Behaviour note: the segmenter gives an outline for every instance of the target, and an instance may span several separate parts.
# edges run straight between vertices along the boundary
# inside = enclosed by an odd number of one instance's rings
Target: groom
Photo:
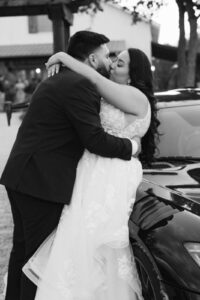
[[[58,74],[42,82],[33,95],[30,107],[19,129],[16,139],[0,181],[6,187],[11,207],[14,222],[13,243],[8,270],[8,282],[5,300],[33,300],[35,296],[36,286],[23,275],[22,268],[25,263],[33,254],[43,241],[57,227],[64,203],[69,205],[76,175],[76,168],[79,160],[85,148],[100,156],[130,160],[132,155],[138,150],[131,146],[137,146],[137,142],[112,136],[104,132],[101,126],[99,114],[100,108],[100,97],[89,81],[73,71],[65,68]],[[105,76],[109,76],[111,63],[107,46],[108,38],[103,35],[91,32],[83,31],[76,33],[70,40],[68,53],[81,60],[97,70]]]

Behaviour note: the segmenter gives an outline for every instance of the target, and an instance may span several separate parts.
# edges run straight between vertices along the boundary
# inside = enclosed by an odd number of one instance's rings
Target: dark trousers
[[[8,269],[8,282],[5,300],[32,300],[35,298],[36,290],[36,286],[23,274],[22,269],[24,265],[50,233],[55,229],[58,224],[63,207],[63,204],[50,202],[14,191],[7,189],[7,191],[10,202],[13,218],[14,225],[13,240],[13,245],[10,257]]]

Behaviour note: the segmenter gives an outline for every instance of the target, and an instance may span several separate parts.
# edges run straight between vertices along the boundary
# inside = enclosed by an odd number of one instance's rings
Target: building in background
[[[4,63],[12,68],[19,69],[34,69],[42,68],[43,64],[47,57],[51,55],[53,51],[53,47],[52,24],[48,17],[44,15],[40,16],[22,17],[4,17],[0,18],[0,73],[2,68],[2,63]],[[103,33],[109,37],[111,41],[109,46],[111,52],[119,52],[128,47],[137,47],[141,49],[151,58],[151,31],[150,24],[145,22],[139,22],[133,25],[130,13],[128,11],[124,11],[121,7],[111,4],[103,4],[104,12],[99,11],[95,15],[83,13],[74,14],[74,22],[70,29],[71,35],[80,30],[89,30]]]
[[[45,15],[37,16],[0,17],[0,79],[4,86],[4,92],[3,97],[1,91],[0,100],[1,104],[4,100],[11,101],[20,102],[20,94],[22,102],[27,95],[30,96],[34,89],[41,80],[46,77],[45,63],[49,56],[53,54],[53,42],[52,21]],[[103,12],[99,11],[96,14],[92,13],[78,13],[74,14],[73,24],[70,28],[70,36],[80,30],[89,30],[105,34],[112,41],[108,44],[110,52],[114,55],[129,47],[134,47],[139,48],[145,52],[151,60],[151,27],[150,23],[143,21],[133,24],[130,12],[123,10],[120,6],[109,3],[103,3]],[[26,95],[22,94],[25,89]]]

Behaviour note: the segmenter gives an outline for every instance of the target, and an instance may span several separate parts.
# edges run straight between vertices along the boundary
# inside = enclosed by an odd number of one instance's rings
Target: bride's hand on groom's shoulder
[[[61,65],[59,63],[55,63],[57,64],[51,65],[51,66],[47,68],[47,71],[48,77],[51,77],[58,73],[59,73],[60,67]]]
[[[62,61],[62,56],[67,54],[63,52],[58,52],[56,53],[51,56],[50,57],[45,65],[46,65],[47,69],[48,68],[53,65],[56,64],[61,63]]]
[[[63,54],[66,54],[63,52],[59,52],[55,54],[54,54],[48,59],[47,63],[45,63],[48,75],[48,77],[49,77],[53,76],[59,72],[61,63],[62,63],[62,59],[61,58]]]

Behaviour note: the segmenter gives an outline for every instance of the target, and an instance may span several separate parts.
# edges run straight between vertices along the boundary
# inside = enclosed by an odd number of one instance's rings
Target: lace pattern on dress
[[[125,281],[129,283],[129,284],[136,292],[139,297],[139,299],[143,299],[141,292],[142,289],[141,286],[140,280],[137,272],[137,268],[135,263],[133,255],[130,254],[132,253],[127,253],[125,254],[119,255],[118,260],[118,276]]]
[[[129,124],[126,128],[124,128],[123,132],[124,136],[126,136],[130,138],[136,135],[143,137],[147,130],[149,126],[151,117],[151,113],[150,104],[148,104],[148,109],[147,113],[144,118],[140,118],[136,119],[133,123]]]
[[[65,299],[72,300],[74,299],[73,292],[73,288],[76,281],[76,274],[74,265],[72,261],[73,260],[68,259],[64,261],[63,260],[63,265],[62,272],[59,272],[56,277],[57,279],[55,283],[55,286],[59,291],[64,298],[65,296]]]
[[[127,126],[126,123],[125,113],[120,110],[117,108],[111,105],[104,100],[102,100],[101,103],[101,109],[100,114],[101,122],[102,126],[106,132],[115,136],[127,138],[131,138],[135,136],[136,135],[142,137],[146,132],[149,126],[151,117],[151,113],[150,104],[148,104],[148,109],[147,113],[144,118],[139,118],[137,119]]]
[[[101,106],[100,117],[102,126],[106,132],[115,136],[122,137],[122,132],[124,128],[125,124],[125,113],[111,105],[104,100],[101,101]]]

